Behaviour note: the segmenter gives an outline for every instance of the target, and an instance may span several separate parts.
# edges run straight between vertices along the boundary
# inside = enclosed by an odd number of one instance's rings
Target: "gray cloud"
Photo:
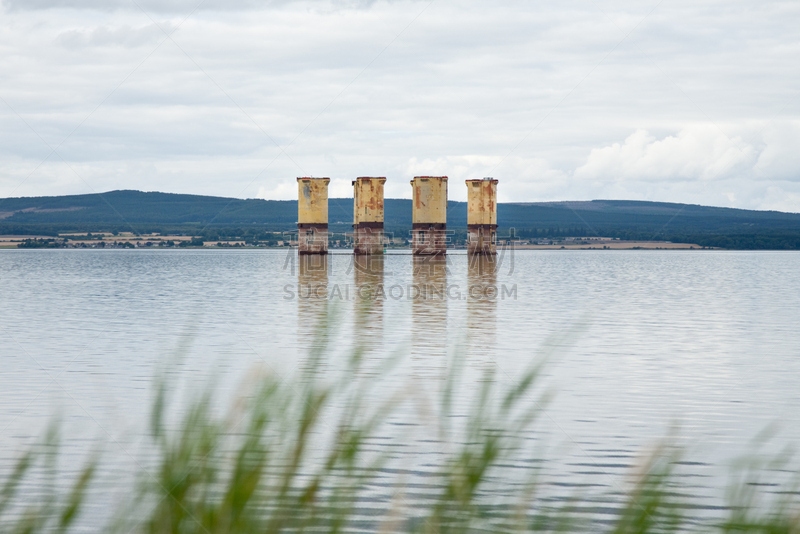
[[[443,173],[452,176],[451,197],[465,196],[458,180],[493,175],[500,179],[502,200],[633,198],[800,211],[800,99],[800,56],[797,2],[770,2],[753,11],[747,2],[703,3],[678,1],[657,6],[632,3],[587,4],[573,1],[549,7],[519,0],[488,7],[483,3],[366,2],[234,3],[229,10],[200,10],[182,22],[192,8],[181,2],[146,4],[153,20],[130,2],[95,10],[87,0],[66,8],[64,3],[9,4],[0,25],[0,98],[0,164],[0,197],[127,188],[240,196],[294,197],[294,177],[303,174],[331,176],[333,195],[349,195],[349,179],[364,174],[387,175],[387,195],[409,197],[408,178],[414,174]],[[55,155],[40,165],[49,148],[60,144],[59,152],[79,174],[79,178]]]
[[[314,6],[327,5],[336,9],[362,9],[369,8],[379,0],[211,0],[3,0],[2,5],[10,11],[46,10],[51,9],[71,9],[105,11],[114,11],[134,9],[142,9],[149,12],[166,13],[187,13],[197,10],[232,11],[239,11],[280,7],[289,4],[298,4]]]
[[[165,38],[164,32],[171,32],[174,28],[173,24],[167,22],[160,25],[153,23],[137,27],[124,26],[116,27],[102,26],[86,30],[82,29],[72,29],[64,31],[56,37],[56,42],[68,48],[75,48],[91,46],[98,47],[114,46],[137,47],[157,43]]]

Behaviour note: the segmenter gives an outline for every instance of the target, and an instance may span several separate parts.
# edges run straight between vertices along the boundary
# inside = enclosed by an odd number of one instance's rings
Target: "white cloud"
[[[762,179],[777,181],[785,180],[795,182],[800,182],[800,120],[793,121],[779,121],[775,124],[771,124],[763,130],[763,139],[766,147],[761,151],[754,169],[756,176]]]
[[[712,124],[686,127],[676,134],[659,139],[644,130],[638,130],[629,136],[624,142],[601,148],[592,149],[585,164],[576,169],[575,176],[581,179],[640,180],[647,181],[668,179],[679,180],[712,180],[734,176],[752,168],[758,157],[758,150],[738,136],[729,136]]]
[[[719,126],[711,124],[693,124],[673,133],[658,137],[645,130],[637,130],[623,141],[590,150],[585,162],[576,168],[573,177],[576,184],[585,183],[588,189],[607,198],[623,198],[707,204],[754,209],[779,209],[800,212],[800,157],[796,148],[800,145],[800,122],[790,120],[777,120],[769,123],[755,121],[729,128],[734,133],[725,133]]]

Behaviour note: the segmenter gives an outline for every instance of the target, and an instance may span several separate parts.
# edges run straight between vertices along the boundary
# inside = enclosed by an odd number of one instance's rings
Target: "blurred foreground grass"
[[[428,498],[405,503],[404,482],[398,474],[387,483],[389,457],[368,445],[390,418],[399,400],[395,395],[376,404],[365,381],[353,380],[362,355],[355,353],[340,380],[319,381],[313,374],[288,381],[263,375],[241,394],[228,411],[220,414],[219,403],[209,391],[182,410],[178,421],[170,417],[170,385],[162,380],[157,386],[149,425],[155,461],[142,468],[127,500],[102,526],[86,516],[86,501],[101,465],[98,455],[91,455],[66,486],[58,483],[59,438],[57,424],[51,427],[41,444],[23,455],[0,486],[0,531],[14,533],[91,531],[137,533],[417,532],[421,533],[512,532],[589,532],[632,533],[700,531],[708,532],[800,533],[796,491],[784,491],[779,498],[763,498],[759,481],[770,466],[746,464],[733,474],[727,504],[713,521],[697,525],[684,515],[694,504],[674,473],[683,451],[666,441],[641,464],[629,487],[619,496],[616,512],[602,522],[590,520],[580,511],[595,506],[579,497],[556,504],[540,497],[540,481],[532,476],[510,481],[506,468],[525,447],[520,435],[534,426],[545,397],[536,391],[538,368],[532,368],[511,385],[503,387],[491,376],[465,387],[459,366],[455,366],[444,383],[435,416],[440,440],[449,443],[432,486],[437,489]],[[467,416],[453,417],[455,391],[464,387],[479,388]],[[367,508],[377,479],[395,493],[391,501]],[[311,366],[322,364],[322,352],[312,355]],[[504,500],[497,497],[498,484],[506,489]],[[786,458],[774,458],[775,466],[785,467]]]

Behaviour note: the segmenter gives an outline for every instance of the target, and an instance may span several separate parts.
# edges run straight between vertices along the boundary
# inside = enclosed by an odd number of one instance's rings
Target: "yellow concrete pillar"
[[[366,255],[383,254],[384,246],[384,185],[386,181],[386,177],[360,177],[352,182],[354,189],[354,254],[359,255]]]
[[[412,241],[413,255],[437,255],[446,253],[447,238],[446,232],[447,190],[448,177],[417,176],[411,181],[412,189]]]
[[[328,254],[328,186],[330,179],[324,178],[298,177],[297,181],[298,185],[298,253],[302,255],[311,254]]]
[[[497,213],[497,188],[498,180],[490,178],[485,178],[481,180],[465,180],[468,190],[468,212],[467,216],[468,244],[467,248],[468,254],[496,255]]]

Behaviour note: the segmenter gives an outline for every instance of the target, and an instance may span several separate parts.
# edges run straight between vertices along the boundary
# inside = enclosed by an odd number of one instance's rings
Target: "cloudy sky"
[[[619,1],[595,0],[558,2],[445,0],[0,0],[0,197],[87,193],[126,189],[281,199],[296,198],[296,176],[330,176],[332,196],[352,196],[350,181],[357,176],[388,176],[387,197],[410,197],[409,178],[422,174],[449,175],[451,199],[465,198],[464,178],[498,177],[501,201],[579,200],[601,198],[654,200],[800,212],[800,2],[661,0]]]

